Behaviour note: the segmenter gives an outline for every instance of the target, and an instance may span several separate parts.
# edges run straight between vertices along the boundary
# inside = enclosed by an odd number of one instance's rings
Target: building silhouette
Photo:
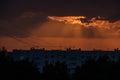
[[[18,61],[22,60],[27,59],[31,62],[32,61],[36,64],[39,69],[40,72],[42,72],[43,68],[44,67],[46,62],[49,64],[52,63],[50,64],[54,64],[59,61],[61,64],[62,62],[66,63],[66,64],[68,68],[70,73],[73,73],[75,68],[77,67],[75,66],[81,66],[81,64],[84,64],[87,60],[92,59],[96,60],[100,58],[98,57],[106,56],[110,59],[109,60],[116,62],[120,57],[120,50],[118,48],[113,50],[114,51],[108,51],[98,50],[94,50],[96,49],[89,51],[83,51],[80,49],[73,50],[70,48],[69,48],[65,50],[45,50],[44,48],[42,49],[37,49],[31,48],[31,50],[16,50],[18,49],[11,51],[13,52],[7,52],[6,55],[11,57],[11,59],[12,57],[14,61]]]

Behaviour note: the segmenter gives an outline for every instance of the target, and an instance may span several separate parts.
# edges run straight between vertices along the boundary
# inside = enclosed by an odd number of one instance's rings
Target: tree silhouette
[[[120,78],[116,76],[120,74],[117,73],[120,73],[120,68],[119,70],[120,66],[119,67],[120,64],[113,62],[107,59],[109,58],[106,56],[101,56],[97,61],[93,60],[89,60],[85,62],[87,63],[83,64],[80,68],[80,66],[76,67],[75,72],[73,75],[73,80],[114,80],[115,78],[118,79],[116,78],[120,79]]]
[[[85,62],[85,63],[80,66],[78,66],[75,68],[75,72],[71,75],[70,75],[66,64],[64,61],[63,63],[59,62],[59,61],[53,64],[46,62],[45,61],[45,66],[43,67],[43,71],[40,75],[40,71],[39,73],[38,69],[34,63],[35,62],[28,62],[30,61],[26,59],[21,61],[14,61],[8,56],[6,56],[6,50],[2,50],[1,52],[0,50],[0,79],[4,79],[5,80],[9,78],[9,79],[14,80],[111,80],[120,79],[120,57],[119,60],[117,62],[111,61],[106,55],[100,56],[97,60],[93,59],[90,59]]]
[[[48,64],[47,62],[43,69],[43,79],[46,80],[50,79],[53,80],[68,80],[68,71],[67,67],[65,63],[56,62],[53,66],[53,64]]]
[[[5,51],[0,51],[0,75],[1,73],[0,78],[6,80],[8,79],[13,80],[26,80],[24,79],[28,80],[26,79],[31,80],[39,80],[40,78],[40,74],[37,68],[35,68],[37,67],[33,65],[33,63],[27,61],[27,60],[16,62],[14,61],[10,58],[6,56],[5,55]]]

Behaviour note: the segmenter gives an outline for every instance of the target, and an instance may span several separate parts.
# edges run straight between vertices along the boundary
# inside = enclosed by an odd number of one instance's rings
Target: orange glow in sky
[[[97,16],[96,18],[94,17],[89,19],[88,20],[86,16],[65,16],[61,17],[57,16],[48,16],[48,19],[55,21],[62,22],[66,24],[79,24],[80,26],[87,27],[96,27],[109,29],[110,28],[115,27],[119,25],[120,25],[120,21],[114,22],[115,23],[110,22],[103,17]]]
[[[48,16],[49,19],[61,22],[65,22],[67,25],[67,23],[70,24],[82,24],[82,21],[81,23],[80,19],[84,19],[86,17],[84,16],[66,16],[62,17],[54,16]]]
[[[63,49],[71,47],[71,48],[75,47],[73,48],[89,49],[87,50],[95,48],[98,49],[109,49],[111,50],[115,48],[120,48],[120,21],[111,22],[107,20],[106,21],[104,17],[97,16],[99,17],[88,18],[85,16],[62,16],[64,17],[56,16],[48,16],[48,18],[49,20],[45,22],[41,25],[38,25],[34,26],[37,28],[31,30],[29,35],[30,36],[21,38],[19,37],[14,37],[20,40],[25,42],[25,43],[21,43],[21,42],[11,38],[7,37],[0,37],[0,46],[4,46],[8,48],[10,50],[15,49],[13,48],[27,49],[31,47],[39,46],[39,48],[54,49]],[[28,44],[25,44],[26,42]],[[16,44],[13,44],[14,43]],[[16,45],[17,44],[19,45]]]

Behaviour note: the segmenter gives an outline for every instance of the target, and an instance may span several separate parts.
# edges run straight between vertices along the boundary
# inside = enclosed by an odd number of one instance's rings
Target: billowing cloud
[[[87,38],[119,38],[120,36],[120,21],[111,22],[104,17],[96,16],[98,17],[92,17],[90,18],[86,16],[48,16],[42,13],[38,12],[26,12],[21,15],[20,16],[10,20],[2,20],[1,18],[0,25],[0,36],[6,36],[23,37],[31,36],[48,37],[70,37]]]
[[[111,22],[107,20],[103,17],[97,16],[99,17],[95,17],[88,19],[87,17],[83,16],[65,16],[61,17],[57,16],[48,16],[49,21],[47,22],[36,30],[33,32],[35,32],[34,35],[37,34],[36,36],[43,37],[70,37],[87,38],[120,38],[120,33],[119,35],[120,27],[120,21],[112,22]]]
[[[51,20],[53,20],[66,23],[67,24],[82,24],[82,21],[81,23],[80,19],[84,19],[86,17],[84,16],[65,16],[61,17],[57,16],[49,16],[47,17]]]

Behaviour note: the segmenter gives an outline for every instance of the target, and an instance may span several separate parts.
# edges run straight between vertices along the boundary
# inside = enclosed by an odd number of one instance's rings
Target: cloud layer
[[[39,36],[46,37],[72,37],[87,38],[120,38],[120,33],[119,35],[120,31],[120,21],[112,22],[109,21],[99,16],[98,18],[94,18],[88,19],[84,16],[65,16],[61,17],[57,16],[48,16],[48,18],[51,19],[38,29],[37,30],[39,31],[36,31]],[[85,19],[85,21],[81,21],[81,19]]]
[[[81,37],[102,37],[105,35],[113,36],[117,36],[118,38],[119,34],[120,30],[119,31],[120,11],[120,4],[119,0],[77,0],[56,0],[58,1],[52,0],[16,0],[0,0],[0,11],[1,9],[0,18],[0,32],[1,32],[0,36],[12,35],[18,37],[25,37],[31,35],[31,31],[32,31],[37,28],[37,29],[42,26],[40,25],[46,23],[47,23],[45,26],[49,25],[48,29],[43,29],[43,25],[41,30],[41,28],[40,28],[41,33],[35,35],[46,36],[56,36],[71,37],[77,34],[78,34],[79,34],[78,38],[82,33],[83,34],[85,35]],[[77,31],[76,32],[71,28],[70,27],[66,28],[66,27],[63,29],[66,30],[68,29],[68,32],[65,32],[60,34],[56,34],[59,29],[60,29],[61,31],[64,26],[72,26],[74,25],[65,25],[62,23],[54,23],[54,21],[48,21],[47,17],[50,16],[54,16],[54,15],[59,17],[72,16],[78,16],[80,15],[85,16],[89,19],[91,19],[94,17],[102,16],[103,17],[106,19],[106,23],[104,20],[98,20],[94,23],[98,23],[97,24],[93,26],[93,23],[89,23],[88,27],[89,26],[91,27],[87,28],[86,29],[86,25],[81,25],[81,26],[77,28],[80,28],[81,32]],[[56,25],[59,28],[54,27],[52,27]],[[97,28],[94,26],[98,26]],[[99,28],[102,27],[103,29]],[[51,33],[54,32],[54,34]],[[79,22],[78,20],[77,23]],[[59,26],[61,25],[62,27]],[[85,27],[80,27],[83,26]],[[94,34],[97,33],[99,34]]]
[[[56,0],[58,1],[52,0],[22,0],[0,0],[0,4],[1,8],[0,18],[12,18],[20,15],[25,12],[42,12],[48,15],[63,16],[77,16],[81,15],[89,17],[101,16],[105,17],[109,20],[111,21],[115,21],[120,19],[120,1],[118,0]]]
[[[42,37],[69,37],[86,38],[120,38],[120,21],[111,22],[103,17],[98,16],[98,17],[89,18],[84,16],[65,16],[61,17],[57,16],[48,16],[42,13],[27,12],[25,13],[24,13],[18,17],[11,20],[1,20],[0,23],[0,36],[2,37],[6,36],[21,37],[35,36]]]

